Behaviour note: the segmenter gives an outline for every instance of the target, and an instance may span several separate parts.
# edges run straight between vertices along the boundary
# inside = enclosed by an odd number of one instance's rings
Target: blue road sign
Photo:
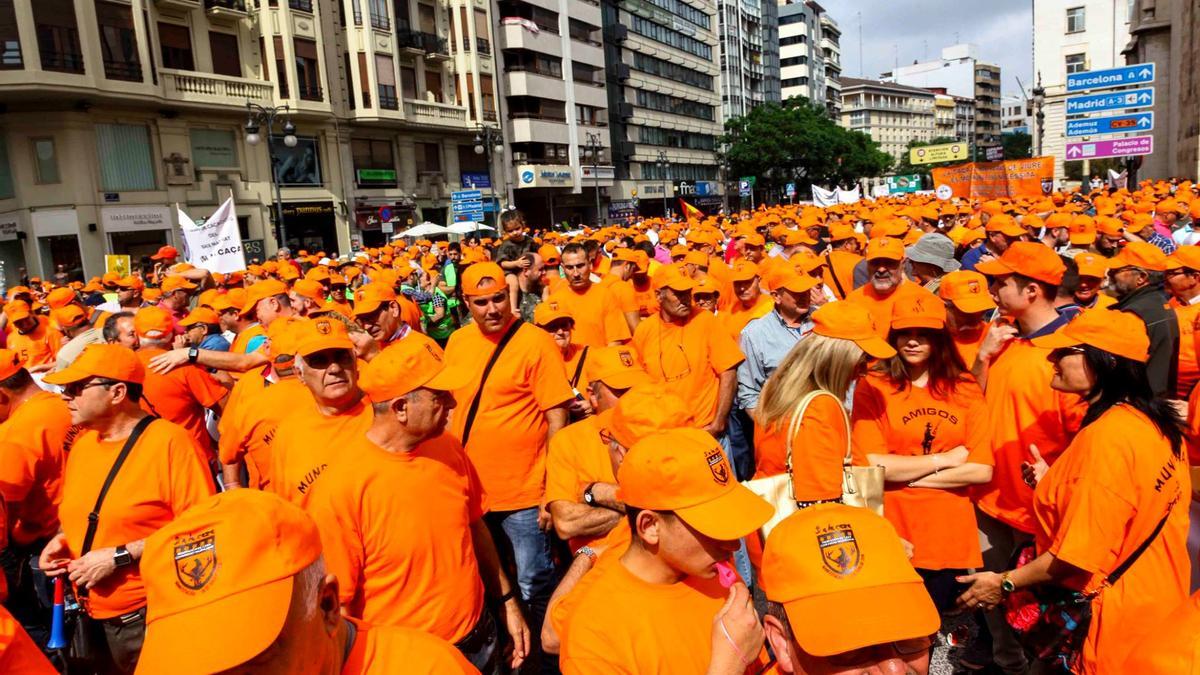
[[[796,188],[795,183],[785,183],[785,195],[789,197],[795,196],[796,192]]]
[[[456,214],[461,213],[481,211],[483,210],[483,202],[479,200],[471,200],[469,201],[452,201],[452,212]]]
[[[1117,92],[1111,92],[1071,97],[1066,100],[1066,115],[1122,110],[1132,108],[1151,107],[1154,102],[1154,87],[1148,87],[1139,89]]]
[[[741,180],[743,181],[739,181],[739,195],[745,197],[751,195],[752,188],[749,181]]]
[[[1154,112],[1143,112],[1134,114],[1103,117],[1073,119],[1066,122],[1066,136],[1072,137],[1131,132],[1142,133],[1152,130],[1154,126]]]
[[[482,199],[482,192],[479,190],[465,190],[461,191],[454,191],[451,196],[453,201],[469,201],[473,200],[477,201]]]
[[[1066,92],[1074,92],[1101,89],[1123,86],[1149,84],[1155,80],[1155,63],[1151,62],[1109,69],[1081,72],[1067,75]]]

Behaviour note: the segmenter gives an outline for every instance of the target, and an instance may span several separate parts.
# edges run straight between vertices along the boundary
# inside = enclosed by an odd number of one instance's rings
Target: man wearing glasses
[[[1118,302],[1112,308],[1135,314],[1144,321],[1150,340],[1150,356],[1146,368],[1151,387],[1157,396],[1175,396],[1177,373],[1177,357],[1180,341],[1180,331],[1174,309],[1166,307],[1167,297],[1163,289],[1164,275],[1167,269],[1167,257],[1159,247],[1146,242],[1130,241],[1110,260],[1109,277]]]

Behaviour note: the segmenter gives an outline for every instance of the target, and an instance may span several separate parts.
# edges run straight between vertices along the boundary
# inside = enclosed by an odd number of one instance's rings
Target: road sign
[[[910,150],[910,164],[922,164],[967,159],[969,151],[967,143],[956,143],[922,146]]]
[[[739,181],[739,195],[743,197],[747,197],[751,195],[752,189],[752,183],[749,181],[744,179]]]
[[[905,175],[895,175],[885,177],[886,194],[910,193],[919,191],[921,188],[921,178],[919,174],[907,174]]]
[[[1123,157],[1153,154],[1153,136],[1136,136],[1107,140],[1067,143],[1065,152],[1066,160],[1071,161],[1117,157]]]
[[[1071,92],[1112,88],[1122,86],[1150,84],[1155,78],[1155,63],[1151,62],[1109,69],[1067,74],[1066,91]]]
[[[985,157],[986,161],[996,161],[1003,160],[1004,156],[1004,151],[1003,146],[994,146],[985,148]]]
[[[386,223],[391,222],[393,213],[390,206],[383,206],[378,209],[378,215],[381,222]]]
[[[456,214],[465,212],[484,211],[484,205],[481,200],[472,200],[470,201],[452,201],[452,212]]]
[[[1122,115],[1105,117],[1083,118],[1068,120],[1066,126],[1066,136],[1071,137],[1133,132],[1140,133],[1152,130],[1154,126],[1154,112],[1143,112],[1127,115]]]
[[[1071,97],[1066,100],[1066,115],[1122,110],[1132,108],[1151,107],[1154,103],[1154,87],[1147,87],[1138,89],[1116,92],[1111,92]]]
[[[795,196],[796,192],[796,187],[795,183],[789,183],[791,182],[785,184],[785,195],[790,198]]]
[[[756,186],[756,176],[746,176],[740,178],[740,181],[748,183],[751,188]]]
[[[452,201],[459,201],[482,200],[482,192],[479,190],[464,190],[462,191],[454,191],[451,195]]]

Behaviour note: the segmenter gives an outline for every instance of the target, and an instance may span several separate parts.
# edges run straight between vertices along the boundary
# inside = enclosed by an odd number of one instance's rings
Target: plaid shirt
[[[1174,253],[1177,247],[1174,241],[1170,238],[1164,236],[1155,231],[1147,238],[1147,242],[1160,248],[1166,255],[1170,255]]]

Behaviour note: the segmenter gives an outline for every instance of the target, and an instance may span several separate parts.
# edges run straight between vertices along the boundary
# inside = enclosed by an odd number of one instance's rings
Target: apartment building
[[[944,89],[950,95],[973,99],[975,103],[975,121],[972,133],[967,139],[978,149],[1000,145],[1001,123],[1001,72],[1000,67],[980,62],[977,46],[969,44],[958,44],[941,49],[940,59],[899,67],[880,76],[882,80],[915,87]]]
[[[764,103],[780,101],[778,17],[775,0],[719,0],[718,12],[720,44],[721,92],[724,119],[746,115],[752,108]]]
[[[928,142],[937,136],[939,113],[936,104],[937,94],[929,90],[880,81],[846,77],[841,79],[842,91],[842,107],[839,123],[845,128],[867,134],[886,152],[898,160],[907,155],[909,140]]]
[[[0,93],[6,108],[0,119],[0,264],[9,283],[24,270],[32,275],[64,272],[76,278],[104,272],[104,254],[131,255],[135,264],[162,244],[179,244],[175,204],[195,218],[204,218],[231,196],[251,258],[271,254],[277,245],[276,211],[281,211],[285,242],[298,249],[345,253],[382,242],[411,223],[449,219],[449,192],[467,183],[487,182],[487,162],[473,151],[479,125],[498,122],[490,40],[491,18],[487,4],[456,0],[43,0],[34,2],[0,0]],[[257,111],[277,110],[272,127],[248,113],[247,103]],[[278,176],[278,208],[273,173]]]
[[[841,106],[840,64],[840,32],[836,23],[818,2],[783,0],[778,6],[782,98],[802,97],[827,108],[836,120]]]
[[[710,213],[721,207],[723,193],[716,154],[718,137],[723,133],[721,102],[717,6],[709,0],[615,0],[602,3],[610,135],[616,176],[612,190],[613,208],[626,212],[633,210],[649,216],[678,211],[677,196]]]

